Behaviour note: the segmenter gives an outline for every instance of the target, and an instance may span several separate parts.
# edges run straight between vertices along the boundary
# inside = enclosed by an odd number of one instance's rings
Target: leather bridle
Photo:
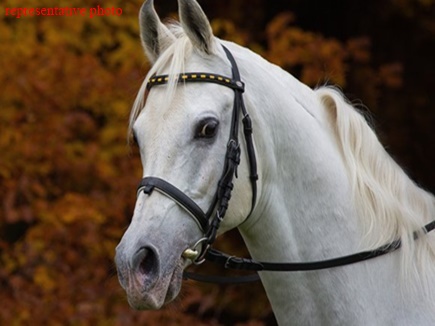
[[[190,214],[203,233],[203,237],[183,252],[183,257],[190,259],[196,266],[207,260],[218,264],[228,269],[255,271],[284,271],[288,272],[301,271],[310,271],[343,266],[371,259],[395,251],[401,247],[401,240],[399,239],[375,249],[333,259],[312,262],[286,263],[260,262],[256,260],[231,256],[211,248],[216,238],[217,232],[226,213],[233,188],[233,180],[237,175],[237,168],[240,162],[240,156],[241,152],[238,137],[240,118],[240,114],[243,114],[242,122],[249,163],[249,174],[252,190],[252,198],[251,209],[247,219],[254,209],[257,195],[257,171],[256,156],[252,138],[252,123],[243,101],[244,84],[241,80],[239,71],[235,60],[230,51],[222,45],[232,67],[232,78],[216,74],[199,72],[195,73],[183,73],[178,75],[177,80],[180,83],[202,82],[219,84],[233,89],[235,94],[230,131],[223,171],[210,207],[206,213],[186,194],[170,183],[160,178],[149,176],[142,179],[139,185],[137,194],[143,193],[150,195],[156,190],[172,199]],[[260,278],[257,274],[235,277],[207,276],[188,272],[184,272],[184,276],[198,281],[216,283],[242,283],[256,281]],[[148,80],[147,87],[148,92],[154,86],[167,84],[170,79],[168,75],[155,75]],[[435,220],[422,227],[421,232],[425,234],[435,229]],[[418,238],[420,233],[415,231],[414,238]]]
[[[243,114],[242,121],[245,141],[248,155],[252,193],[251,213],[255,207],[257,192],[257,168],[255,151],[252,139],[252,124],[243,101],[244,84],[240,79],[240,74],[236,62],[229,50],[222,46],[232,66],[232,78],[216,74],[199,72],[195,73],[181,73],[177,79],[179,83],[205,82],[219,84],[233,89],[235,94],[234,99],[229,139],[227,143],[227,147],[223,171],[217,186],[216,191],[209,209],[205,212],[188,196],[176,187],[163,179],[151,176],[143,178],[139,184],[138,193],[144,192],[149,195],[156,190],[171,198],[189,213],[199,226],[204,236],[182,254],[197,264],[202,264],[209,249],[215,240],[218,230],[227,210],[233,188],[233,180],[237,175],[237,168],[240,162],[240,156],[241,152],[238,137],[239,131],[240,115]],[[154,86],[167,84],[169,80],[169,75],[151,76],[147,84],[148,91]],[[201,245],[201,251],[196,250]]]

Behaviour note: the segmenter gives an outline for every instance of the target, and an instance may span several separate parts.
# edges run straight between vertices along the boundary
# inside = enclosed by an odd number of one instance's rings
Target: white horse
[[[401,249],[378,258],[346,266],[310,272],[259,272],[279,325],[435,325],[435,311],[432,296],[435,285],[435,241],[433,233],[420,234],[415,241],[413,233],[435,218],[435,197],[414,184],[386,152],[365,120],[335,89],[324,87],[312,90],[281,69],[245,48],[214,37],[208,20],[195,0],[179,0],[180,25],[162,25],[154,9],[152,0],[148,0],[140,11],[141,40],[146,53],[153,65],[138,95],[131,114],[131,130],[137,139],[143,166],[143,176],[160,177],[178,188],[205,210],[211,205],[223,169],[235,93],[232,89],[213,83],[176,83],[179,73],[201,71],[231,77],[231,65],[223,49],[222,44],[233,54],[245,86],[244,101],[252,119],[259,176],[257,200],[250,216],[252,195],[246,144],[242,141],[241,163],[229,207],[218,233],[238,227],[253,258],[264,261],[282,262],[319,260],[348,255],[364,249],[374,248],[400,238],[403,243]],[[131,224],[117,247],[116,260],[120,282],[126,291],[130,305],[138,309],[157,309],[177,296],[180,290],[183,270],[192,262],[182,254],[203,236],[203,231],[186,210],[166,194],[154,191],[151,195],[139,192]],[[155,74],[169,74],[169,83],[146,90],[147,80]]]

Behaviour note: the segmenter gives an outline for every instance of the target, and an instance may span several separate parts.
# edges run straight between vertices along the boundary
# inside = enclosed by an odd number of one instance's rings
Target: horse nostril
[[[144,276],[152,274],[157,272],[158,264],[157,257],[154,251],[150,248],[146,247],[141,247],[135,255],[133,265],[134,269]]]
[[[139,265],[139,269],[140,273],[145,274],[145,275],[150,273],[152,271],[154,264],[154,255],[152,251],[147,249],[143,249],[147,252]]]

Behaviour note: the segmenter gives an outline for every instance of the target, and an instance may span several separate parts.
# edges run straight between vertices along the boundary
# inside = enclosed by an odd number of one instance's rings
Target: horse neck
[[[241,71],[247,86],[246,99],[248,110],[254,123],[254,134],[258,157],[261,191],[257,206],[249,222],[243,224],[242,231],[247,234],[252,230],[270,234],[282,233],[279,243],[269,242],[278,259],[292,251],[292,258],[311,259],[322,259],[318,256],[319,248],[324,252],[330,250],[332,254],[342,254],[357,248],[359,244],[356,240],[357,220],[352,201],[349,180],[333,132],[321,103],[312,90],[278,67],[269,63],[253,54],[253,58],[241,61]],[[262,241],[260,248],[252,248],[260,255],[265,245]],[[275,250],[281,243],[286,250]],[[268,250],[264,253],[269,259],[272,251]],[[261,68],[252,71],[251,66]],[[265,238],[273,240],[274,236]],[[305,248],[302,252],[299,247]]]
[[[313,91],[279,68],[252,54],[246,55],[247,60],[238,59],[242,75],[247,85],[245,97],[249,112],[254,122],[255,143],[257,148],[261,190],[257,205],[251,217],[239,228],[252,257],[258,260],[280,262],[321,260],[354,253],[359,250],[362,242],[356,210],[352,202],[352,193],[346,170],[323,106]],[[276,316],[280,324],[338,324],[355,323],[357,319],[362,324],[375,320],[391,321],[392,309],[404,309],[400,302],[401,294],[395,282],[387,281],[393,279],[397,254],[391,255],[370,265],[378,272],[367,276],[367,263],[362,263],[339,269],[306,273],[288,273],[262,272],[261,278]],[[378,293],[377,299],[373,299],[373,293]]]
[[[255,141],[259,157],[261,193],[256,209],[250,219],[241,229],[241,233],[252,256],[257,260],[282,262],[319,260],[338,256],[355,252],[358,246],[356,220],[350,197],[350,186],[337,148],[334,144],[328,125],[323,123],[325,121],[320,104],[312,91],[288,74],[276,67],[265,62],[259,62],[260,71],[242,70],[247,86],[246,98],[249,112],[253,118],[254,123]],[[307,279],[295,279],[295,274],[262,273],[262,281],[272,305],[277,318],[283,325],[291,315],[304,318],[304,306],[314,308],[308,301],[312,301]],[[262,82],[251,85],[250,80]],[[255,99],[249,96],[255,93]],[[346,294],[337,292],[337,296]],[[288,313],[294,309],[294,313]]]

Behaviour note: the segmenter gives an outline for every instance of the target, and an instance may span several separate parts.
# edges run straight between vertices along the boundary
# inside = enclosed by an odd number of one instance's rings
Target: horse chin
[[[126,289],[128,301],[131,307],[137,310],[155,310],[159,309],[164,305],[174,300],[178,295],[181,289],[183,268],[181,266],[177,266],[171,273],[169,273],[157,280],[151,288],[147,288],[145,284],[137,279]]]

